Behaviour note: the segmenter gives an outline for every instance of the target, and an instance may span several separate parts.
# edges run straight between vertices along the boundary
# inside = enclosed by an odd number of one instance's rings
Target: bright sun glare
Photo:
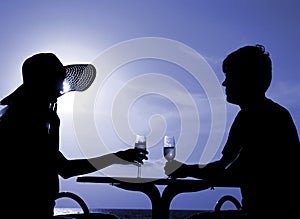
[[[60,97],[58,99],[58,105],[59,105],[58,107],[60,112],[63,113],[72,113],[73,109],[74,96],[74,92],[69,92],[65,93],[64,91],[64,94]]]
[[[63,84],[63,88],[61,92],[63,94],[68,92],[69,90],[70,92],[70,86],[68,82],[64,81]]]

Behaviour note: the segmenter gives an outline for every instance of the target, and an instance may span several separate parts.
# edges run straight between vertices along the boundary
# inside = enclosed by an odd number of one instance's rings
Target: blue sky
[[[300,20],[300,3],[295,0],[282,1],[274,0],[262,0],[242,1],[236,0],[220,1],[215,0],[157,1],[122,0],[50,1],[21,1],[11,0],[2,2],[0,10],[1,39],[0,50],[1,71],[0,76],[1,85],[0,96],[5,97],[22,83],[21,67],[24,60],[35,53],[44,52],[54,52],[64,64],[83,63],[92,63],[96,65],[98,73],[95,83],[86,93],[68,93],[59,99],[58,112],[61,118],[61,149],[68,158],[76,158],[95,155],[126,148],[134,144],[134,133],[144,133],[148,138],[149,159],[142,168],[142,175],[163,177],[162,138],[164,134],[173,134],[177,142],[177,159],[190,163],[207,161],[218,158],[230,125],[239,107],[225,103],[221,82],[224,78],[221,68],[222,61],[231,51],[248,44],[263,44],[273,60],[273,81],[267,95],[287,108],[291,112],[298,130],[300,130],[300,102],[299,68],[300,34],[298,21]],[[77,184],[75,178],[65,180],[61,179],[61,190],[70,190],[81,195],[91,207],[116,208],[150,208],[150,202],[145,195],[118,189],[108,185]],[[180,195],[173,200],[171,207],[175,209],[211,209],[222,194],[233,193],[239,197],[239,191],[219,188],[214,191]],[[113,166],[94,174],[98,175],[136,175],[136,167]]]

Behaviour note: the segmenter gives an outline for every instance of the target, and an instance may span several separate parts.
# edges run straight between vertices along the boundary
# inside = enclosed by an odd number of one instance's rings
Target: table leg
[[[127,190],[135,191],[139,191],[142,192],[148,196],[151,201],[152,207],[152,219],[162,219],[161,214],[161,198],[160,193],[157,187],[153,184],[144,183],[140,184],[139,183],[135,184],[129,183],[114,183],[113,185],[120,188]]]
[[[209,183],[204,182],[203,183],[187,185],[179,184],[176,183],[168,185],[163,191],[161,199],[161,218],[164,219],[169,219],[170,215],[170,206],[172,201],[175,196],[181,193],[190,192],[195,192],[205,190],[212,187],[208,184]]]

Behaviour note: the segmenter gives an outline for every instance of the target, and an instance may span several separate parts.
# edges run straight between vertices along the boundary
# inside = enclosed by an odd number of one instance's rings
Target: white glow
[[[63,88],[61,92],[61,94],[64,94],[70,91],[70,87],[69,83],[65,80],[63,83]]]
[[[74,94],[74,92],[69,92],[65,93],[64,91],[64,94],[60,97],[58,99],[58,112],[61,113],[72,113],[73,111]]]

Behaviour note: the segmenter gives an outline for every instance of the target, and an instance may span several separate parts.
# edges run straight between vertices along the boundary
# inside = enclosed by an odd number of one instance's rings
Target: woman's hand
[[[146,150],[138,149],[134,148],[130,148],[130,149],[119,151],[113,154],[115,155],[119,158],[118,161],[118,163],[123,164],[133,164],[137,165],[139,164],[143,164],[143,160],[148,160],[147,153],[148,155],[148,151]]]

